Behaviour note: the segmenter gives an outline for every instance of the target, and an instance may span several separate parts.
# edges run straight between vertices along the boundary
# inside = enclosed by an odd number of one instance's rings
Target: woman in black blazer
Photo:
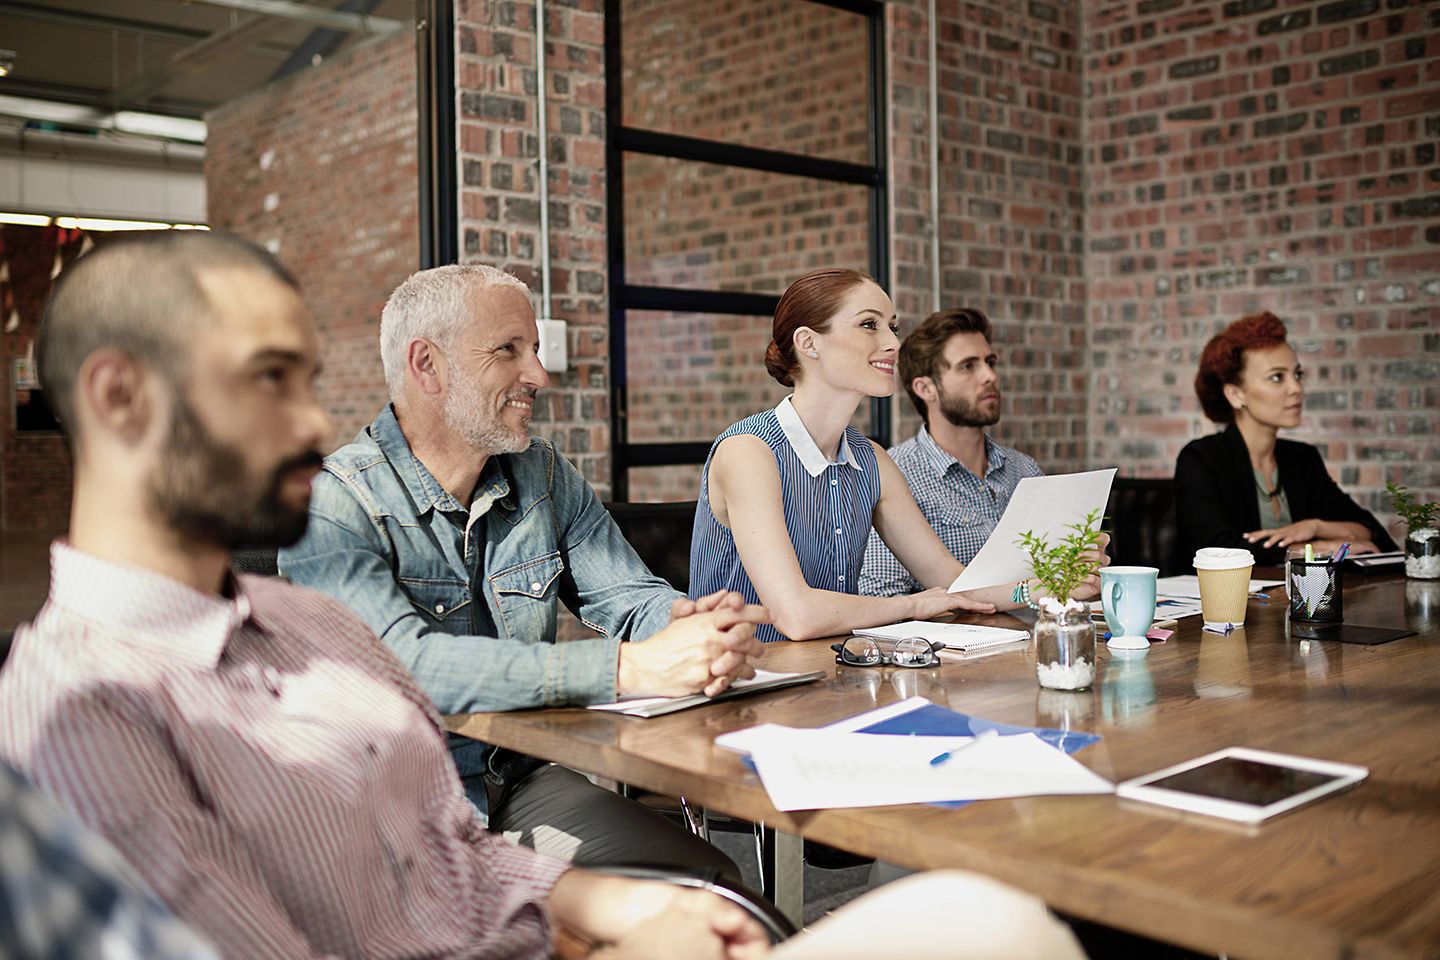
[[[1260,565],[1283,565],[1287,547],[1309,543],[1322,554],[1349,540],[1353,554],[1397,549],[1377,519],[1347,496],[1329,475],[1318,450],[1311,445],[1277,438],[1278,429],[1298,426],[1303,406],[1303,373],[1280,320],[1268,312],[1232,323],[1206,344],[1194,385],[1204,411],[1211,420],[1227,426],[1223,432],[1192,441],[1181,451],[1176,466],[1177,509],[1181,546],[1186,556],[1205,546],[1250,548]]]

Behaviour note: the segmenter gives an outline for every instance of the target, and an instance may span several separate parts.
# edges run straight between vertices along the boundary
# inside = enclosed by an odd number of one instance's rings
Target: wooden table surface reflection
[[[572,709],[451,717],[453,730],[653,791],[686,796],[717,810],[914,868],[961,867],[987,873],[1038,895],[1059,911],[1209,952],[1256,958],[1440,957],[1440,582],[1349,575],[1344,598],[1347,623],[1416,629],[1419,635],[1376,647],[1290,640],[1285,634],[1283,590],[1269,605],[1251,601],[1245,629],[1224,637],[1201,633],[1199,618],[1183,620],[1176,636],[1139,659],[1113,659],[1102,645],[1098,683],[1085,694],[1039,690],[1029,652],[1017,651],[927,670],[837,668],[826,642],[776,644],[767,649],[764,666],[780,670],[826,669],[827,680],[645,721]],[[965,712],[1005,722],[1096,731],[1104,738],[1076,757],[1106,778],[1120,781],[1233,744],[1365,765],[1372,775],[1357,788],[1253,828],[1105,796],[983,801],[957,810],[920,805],[780,814],[771,807],[756,777],[733,754],[712,746],[715,735],[765,722],[814,727],[914,695]]]

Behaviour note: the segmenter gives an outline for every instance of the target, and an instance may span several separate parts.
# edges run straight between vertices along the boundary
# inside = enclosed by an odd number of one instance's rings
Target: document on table
[[[1113,785],[1064,753],[1049,746],[1033,734],[971,738],[913,736],[908,737],[798,729],[767,724],[764,737],[750,740],[751,758],[774,807],[782,811],[971,800],[1044,795],[1105,794],[1113,792]],[[950,750],[951,758],[935,764],[931,761]]]
[[[1111,468],[1073,474],[1024,478],[1020,480],[1003,515],[974,559],[949,587],[951,593],[1015,582],[1033,576],[1033,570],[1028,556],[1018,542],[1021,533],[1028,531],[1052,543],[1073,532],[1070,528],[1082,522],[1091,511],[1104,511],[1116,470]]]
[[[1154,618],[1156,622],[1168,619],[1176,620],[1202,614],[1202,608],[1198,596],[1157,595]],[[1090,608],[1092,615],[1104,614],[1102,601],[1091,601]]]
[[[1198,575],[1183,575],[1158,578],[1157,583],[1157,593],[1170,598],[1187,598],[1198,599],[1200,595]],[[1283,585],[1283,580],[1262,580],[1250,579],[1247,592],[1253,593]],[[1171,612],[1169,616],[1177,616]],[[1157,619],[1161,615],[1157,612]]]
[[[625,699],[611,703],[590,705],[587,709],[647,718],[663,715],[692,707],[817,680],[825,676],[825,671],[815,671],[803,673],[782,673],[757,669],[755,678],[736,681],[722,693],[714,697],[708,697],[701,694],[673,697],[650,697]]]
[[[885,626],[857,629],[853,632],[858,636],[894,641],[917,637],[935,643],[942,643],[946,648],[961,651],[970,651],[1028,640],[1029,631],[971,624],[912,620]]]

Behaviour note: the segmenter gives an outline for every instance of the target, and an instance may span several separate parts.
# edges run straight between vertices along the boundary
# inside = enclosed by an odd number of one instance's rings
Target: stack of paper
[[[708,697],[701,694],[671,697],[648,697],[630,698],[610,703],[589,705],[588,709],[645,718],[654,717],[705,704],[822,679],[826,675],[824,671],[815,671],[803,673],[783,673],[756,669],[756,677],[746,680],[737,680],[723,692],[714,697]]]
[[[941,802],[1041,795],[1102,794],[1114,792],[1112,784],[1031,733],[976,738],[910,737],[798,729],[767,724],[763,734],[748,743],[753,762],[772,803],[779,811]],[[941,762],[931,762],[947,752],[952,755]]]

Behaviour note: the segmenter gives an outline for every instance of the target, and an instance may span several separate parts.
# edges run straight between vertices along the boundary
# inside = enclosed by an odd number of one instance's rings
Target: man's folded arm
[[[354,611],[404,663],[443,715],[611,701],[616,698],[618,640],[602,637],[560,644],[447,633],[434,629],[417,610],[395,580],[387,548],[357,503],[354,517],[344,519],[312,509],[306,537],[280,554],[280,572],[296,583],[327,593]]]

